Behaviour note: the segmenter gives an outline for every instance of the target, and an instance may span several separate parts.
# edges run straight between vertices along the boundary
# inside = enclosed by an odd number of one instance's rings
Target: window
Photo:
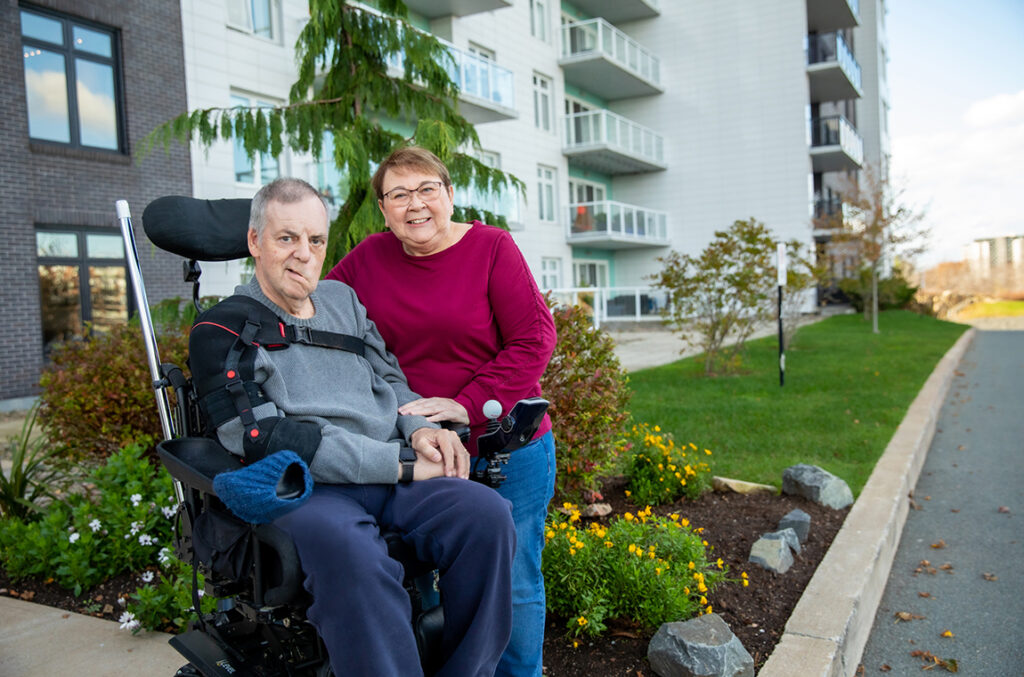
[[[547,4],[546,0],[530,0],[529,4],[530,12],[530,17],[531,35],[541,40],[548,41],[548,29]]]
[[[538,165],[538,198],[537,202],[539,211],[539,220],[544,221],[551,222],[555,221],[555,209],[556,169],[541,165]]]
[[[539,129],[550,132],[553,128],[552,123],[552,83],[551,79],[539,74],[534,73],[533,78],[533,90],[535,121],[535,126]]]
[[[44,352],[49,352],[53,343],[83,336],[85,322],[91,323],[93,330],[104,331],[127,321],[131,310],[122,237],[106,229],[88,229],[56,227],[36,230],[37,257]]]
[[[278,36],[278,6],[279,0],[228,0],[227,4],[228,18],[228,25],[270,40],[276,40]]]
[[[604,184],[590,182],[576,179],[569,182],[570,201],[574,203],[589,203],[605,201],[606,190]]]
[[[30,138],[72,146],[117,151],[123,151],[123,110],[121,104],[121,78],[116,31],[51,13],[21,9],[21,33]]]
[[[259,153],[254,159],[248,155],[241,140],[236,138],[234,142],[234,165],[235,181],[241,183],[262,185],[272,181],[281,175],[279,159],[274,157],[267,153]],[[252,106],[273,108],[275,104],[259,100],[254,100],[242,95],[232,94],[230,98],[232,107],[248,107]]]
[[[541,281],[540,286],[542,290],[556,289],[562,287],[561,278],[561,259],[552,257],[542,257],[541,262]]]
[[[608,263],[604,261],[574,261],[573,266],[575,283],[577,287],[608,287]]]

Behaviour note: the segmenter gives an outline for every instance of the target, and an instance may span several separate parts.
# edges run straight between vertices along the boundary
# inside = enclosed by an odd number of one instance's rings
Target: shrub
[[[145,459],[143,446],[137,444],[126,447],[90,473],[84,492],[68,495],[65,501],[51,503],[40,520],[33,522],[11,519],[0,521],[0,559],[7,574],[15,580],[31,576],[51,576],[60,586],[73,590],[76,597],[84,590],[121,573],[141,570],[155,561],[160,548],[171,541],[175,499],[170,477],[162,467],[156,468]]]
[[[177,633],[186,629],[189,623],[197,620],[192,597],[192,567],[170,554],[169,550],[162,550],[158,566],[151,566],[140,574],[140,585],[126,601],[126,609],[120,618],[121,628],[136,634],[143,629]],[[201,572],[198,576],[198,588],[201,599],[200,604],[203,613],[213,612],[216,603],[214,599],[203,596],[203,577]]]
[[[912,306],[918,288],[911,285],[904,277],[899,267],[894,267],[890,277],[878,279],[878,297],[879,311],[893,309],[904,309]],[[858,278],[848,278],[839,281],[840,290],[847,296],[851,304],[857,312],[865,312],[866,304],[871,304],[871,282],[870,269],[864,268]]]
[[[568,514],[553,512],[548,520],[543,562],[548,609],[569,619],[566,627],[570,635],[600,635],[606,628],[606,621],[613,619],[629,620],[646,628],[655,628],[665,622],[684,620],[713,610],[706,598],[727,575],[727,569],[721,559],[710,563],[700,530],[692,530],[685,518],[652,516],[649,506],[635,516],[629,513],[604,525],[597,523],[582,527],[579,513],[571,503],[563,506]]]
[[[746,340],[758,325],[772,316],[771,291],[775,268],[774,259],[775,243],[766,227],[754,219],[746,221],[735,221],[727,230],[715,232],[715,237],[697,257],[673,251],[657,260],[665,266],[660,272],[652,276],[654,287],[668,291],[671,301],[668,321],[689,344],[699,347],[704,356],[705,374],[733,371],[740,366]]]
[[[558,341],[553,355],[541,382],[543,394],[551,403],[550,412],[558,445],[556,483],[559,496],[575,499],[598,490],[598,476],[615,460],[629,415],[627,409],[631,393],[627,387],[628,378],[614,353],[614,343],[607,333],[594,329],[584,310],[577,306],[562,306],[553,309]],[[548,305],[554,305],[549,296]]]
[[[711,488],[711,468],[705,459],[711,456],[710,450],[704,449],[702,453],[692,442],[685,446],[676,446],[671,433],[662,433],[659,426],[651,427],[644,422],[632,427],[631,449],[626,465],[626,473],[631,500],[639,504],[656,505],[671,503],[684,496],[695,499]]]
[[[53,351],[50,363],[40,378],[42,388],[40,417],[48,427],[53,442],[59,442],[64,454],[74,459],[102,459],[130,443],[158,439],[161,432],[141,330],[136,322],[103,332],[90,332],[84,340],[66,343]],[[187,338],[182,332],[168,331],[160,338],[161,360],[183,365],[187,350]]]

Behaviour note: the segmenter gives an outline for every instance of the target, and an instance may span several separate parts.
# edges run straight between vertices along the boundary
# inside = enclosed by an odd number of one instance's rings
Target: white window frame
[[[529,0],[530,22],[531,35],[540,40],[548,43],[549,37],[549,13],[547,0]]]
[[[534,119],[535,127],[544,131],[550,132],[554,131],[552,102],[553,80],[549,77],[534,71],[532,80],[533,85]]]
[[[607,261],[599,260],[577,259],[573,261],[573,281],[575,287],[589,287],[600,288],[609,286],[609,276],[610,268]],[[581,279],[580,271],[584,268],[594,267],[594,277],[598,283],[592,284],[589,282],[584,283]]]
[[[570,178],[569,183],[569,193],[570,197],[569,202],[572,204],[607,201],[607,188],[605,184],[576,178]],[[591,199],[581,199],[579,191],[589,189],[594,193]]]
[[[544,290],[554,289],[558,289],[562,287],[562,259],[558,257],[542,257],[541,260],[540,288]]]
[[[538,217],[541,222],[556,222],[558,218],[557,201],[557,168],[538,164],[537,168],[538,208]]]
[[[269,24],[269,35],[264,35],[256,32],[253,17],[257,0],[226,0],[227,24],[230,27],[259,38],[274,42],[280,42],[281,24],[281,9],[280,0],[266,0],[266,4],[268,16],[266,18]]]
[[[243,181],[238,178],[239,173],[237,161],[239,152],[245,152],[240,148],[241,142],[237,137],[232,143],[232,169],[235,183],[242,186],[260,186],[265,185],[264,174],[266,158],[272,157],[267,153],[258,153],[254,158],[248,158],[251,164],[251,169],[253,177],[253,181]],[[272,107],[278,105],[264,97],[260,97],[237,91],[232,91],[230,95],[231,106],[241,105],[250,106],[254,100],[256,105]],[[287,175],[284,165],[284,156],[282,152],[282,156],[272,159],[276,161],[277,166],[275,174],[271,180]]]

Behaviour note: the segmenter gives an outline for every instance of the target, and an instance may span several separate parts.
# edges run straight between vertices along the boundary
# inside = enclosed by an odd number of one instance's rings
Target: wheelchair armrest
[[[186,485],[208,494],[216,495],[213,486],[213,479],[219,473],[238,469],[242,467],[241,460],[229,452],[216,441],[210,438],[186,437],[160,442],[157,446],[158,455],[173,477]]]
[[[261,543],[271,547],[276,553],[279,560],[282,579],[278,585],[265,590],[263,594],[263,603],[269,606],[277,606],[291,602],[298,598],[303,589],[303,575],[296,548],[290,536],[280,529],[270,524],[255,525],[253,531]]]

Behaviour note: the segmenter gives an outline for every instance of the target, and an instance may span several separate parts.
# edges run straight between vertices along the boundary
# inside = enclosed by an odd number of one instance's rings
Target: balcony
[[[417,13],[429,19],[452,15],[459,17],[468,15],[513,6],[511,0],[405,0],[405,4],[409,10]]]
[[[834,101],[859,98],[862,96],[860,67],[840,32],[824,34],[813,34],[808,36],[808,72],[811,102]]]
[[[587,14],[594,16],[599,16],[612,23],[618,23],[622,22],[655,17],[660,14],[660,0],[616,0],[612,2],[605,0],[573,0],[573,5]]]
[[[562,26],[562,49],[559,64],[562,68],[566,82],[608,100],[646,96],[661,93],[659,60],[647,49],[603,19],[591,19],[586,21],[569,23]]]
[[[837,115],[811,119],[811,153],[813,172],[828,172],[860,169],[863,163],[863,141],[852,125],[846,118]]]
[[[818,221],[822,221],[841,214],[845,217],[848,211],[848,205],[839,197],[833,197],[825,199],[818,199],[813,202],[813,218]]]
[[[567,218],[568,227],[567,240],[570,245],[616,250],[651,247],[665,247],[670,245],[667,227],[667,213],[609,200],[569,204]]]
[[[649,172],[665,169],[662,137],[651,130],[607,110],[595,110],[568,115],[565,119],[564,153],[575,166],[611,175]]]
[[[851,27],[859,25],[859,0],[807,0],[808,30],[821,33],[834,31],[838,29]]]
[[[459,90],[458,112],[473,124],[515,119],[518,115],[514,101],[514,72],[497,65],[494,61],[460,50],[448,42],[438,39],[449,51],[453,59],[444,66]],[[389,56],[387,62],[393,74],[400,76],[403,71],[404,53],[399,52]]]

